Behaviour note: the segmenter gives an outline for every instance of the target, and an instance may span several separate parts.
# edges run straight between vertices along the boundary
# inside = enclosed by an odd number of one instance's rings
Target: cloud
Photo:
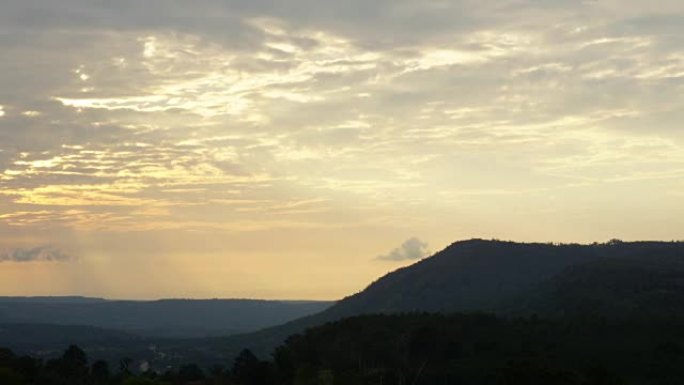
[[[401,246],[393,250],[387,254],[378,256],[376,259],[388,261],[403,261],[420,259],[426,257],[429,253],[428,244],[416,237],[412,237],[401,244]]]
[[[636,1],[503,0],[498,2],[425,0],[330,1],[295,0],[285,3],[262,0],[158,0],[121,2],[6,0],[0,3],[0,49],[7,58],[0,65],[0,223],[32,234],[42,227],[84,230],[211,229],[298,226],[302,223],[335,226],[380,223],[394,227],[419,220],[443,229],[455,224],[453,219],[440,219],[442,213],[484,212],[495,205],[512,214],[520,210],[544,217],[550,210],[537,204],[555,192],[548,205],[584,212],[614,204],[615,200],[579,199],[573,190],[581,182],[589,196],[624,196],[606,182],[650,179],[661,195],[680,194],[681,173],[661,171],[684,169],[681,84],[684,74],[682,2],[667,0],[654,5]],[[486,216],[501,217],[497,213],[472,215],[475,227]],[[668,203],[658,203],[659,211],[675,216]],[[309,201],[324,202],[307,208],[287,206]],[[366,201],[369,205],[349,210],[349,202]]]
[[[0,250],[0,262],[31,262],[35,261],[54,262],[66,262],[74,259],[72,255],[67,254],[58,248],[51,246],[40,246],[42,247],[28,248],[18,248],[6,250]]]

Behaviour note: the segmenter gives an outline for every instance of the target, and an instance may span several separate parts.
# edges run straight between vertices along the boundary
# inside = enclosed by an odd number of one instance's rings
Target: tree
[[[17,373],[13,370],[9,368],[0,367],[0,384],[5,385],[20,385],[24,384],[22,377]]]
[[[55,374],[60,378],[64,380],[71,385],[85,383],[88,374],[87,357],[86,353],[76,345],[71,345],[63,354],[60,358],[48,362],[47,366],[47,370]]]
[[[244,349],[235,360],[232,371],[233,375],[241,385],[268,385],[272,376],[272,371],[270,366],[267,362],[262,362],[248,349]]]
[[[0,348],[0,367],[3,367],[10,366],[15,357],[14,353],[9,349],[4,348]]]
[[[181,381],[186,382],[196,381],[204,379],[204,374],[200,367],[195,364],[189,364],[181,367],[180,368],[178,373],[178,377]]]
[[[104,384],[108,382],[110,377],[110,372],[108,362],[100,360],[92,364],[91,370],[91,375],[94,381],[99,384]]]

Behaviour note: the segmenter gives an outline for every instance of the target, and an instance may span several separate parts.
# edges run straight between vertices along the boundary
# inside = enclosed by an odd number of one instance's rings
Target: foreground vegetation
[[[593,385],[644,384],[663,385],[684,383],[684,330],[679,321],[621,321],[585,318],[546,320],[534,317],[522,319],[508,319],[487,315],[404,314],[360,316],[325,325],[291,337],[273,353],[270,361],[262,361],[246,350],[224,367],[201,368],[192,364],[169,370],[139,370],[141,364],[125,359],[114,365],[101,361],[90,363],[82,350],[75,346],[68,348],[61,357],[44,362],[30,357],[20,357],[7,350],[0,351],[0,383],[4,385],[38,384],[42,385],[177,384],[293,385],[334,384],[394,384]]]

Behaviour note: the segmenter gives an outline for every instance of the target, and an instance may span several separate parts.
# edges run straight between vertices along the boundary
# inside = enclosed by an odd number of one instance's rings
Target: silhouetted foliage
[[[105,384],[109,381],[110,377],[110,372],[108,363],[105,361],[99,360],[94,362],[91,368],[91,372],[90,372],[92,379],[95,384]]]
[[[261,362],[250,350],[245,349],[236,358],[233,366],[232,373],[238,384],[247,385],[267,385],[273,383],[274,378],[271,366],[268,362]]]
[[[60,357],[44,363],[31,357],[18,356],[6,349],[0,350],[0,384],[7,385],[270,385],[368,384],[399,385],[420,384],[509,385],[660,385],[684,383],[684,331],[679,322],[569,318],[558,319],[528,318],[502,318],[488,314],[452,315],[414,313],[399,315],[374,315],[355,317],[324,325],[290,337],[285,344],[274,351],[271,362],[261,360],[246,348],[235,359],[229,371],[219,366],[206,370],[195,364],[182,365],[161,375],[153,370],[142,373],[134,371],[131,360],[121,359],[123,371],[111,376],[107,362],[97,360],[89,369],[86,355],[79,347],[71,346]]]

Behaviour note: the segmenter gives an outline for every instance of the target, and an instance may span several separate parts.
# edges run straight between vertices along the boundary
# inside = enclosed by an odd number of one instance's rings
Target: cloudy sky
[[[195,297],[337,298],[359,290],[376,277],[460,239],[478,237],[533,241],[604,241],[610,239],[681,239],[684,220],[684,4],[679,0],[451,0],[143,0],[2,0],[0,10],[0,295],[77,294],[124,298]]]

